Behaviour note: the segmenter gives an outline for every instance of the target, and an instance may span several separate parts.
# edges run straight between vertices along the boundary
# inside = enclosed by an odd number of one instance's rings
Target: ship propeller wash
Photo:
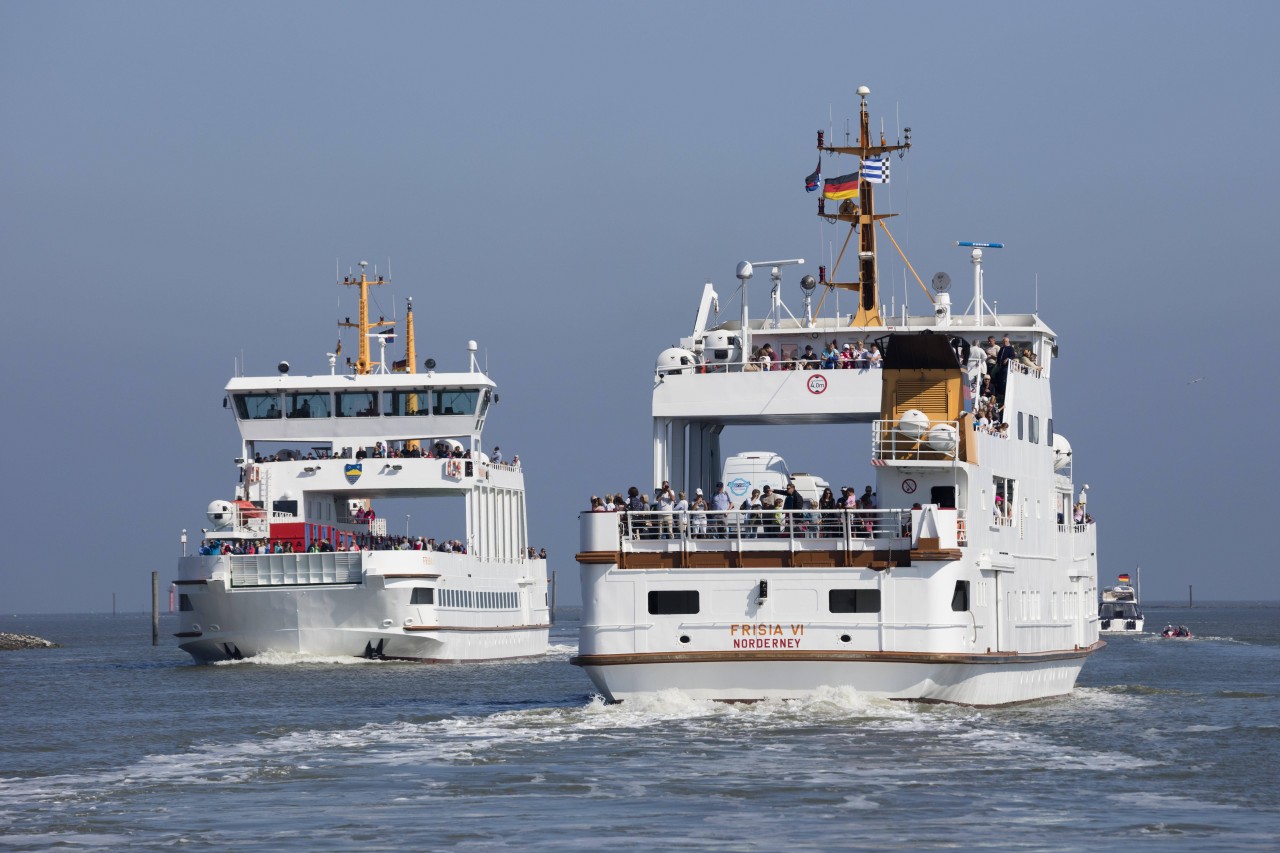
[[[839,179],[810,175],[806,188],[823,188],[817,215],[848,233],[831,270],[799,278],[806,308],[798,318],[780,303],[782,270],[805,263],[797,258],[738,263],[742,316],[715,324],[720,296],[708,282],[692,333],[658,356],[652,395],[653,481],[710,501],[684,512],[581,513],[579,561],[584,605],[576,663],[608,699],[618,701],[673,687],[695,698],[730,701],[805,697],[824,687],[849,688],[871,697],[993,706],[1067,694],[1099,640],[1095,524],[1075,521],[1070,443],[1056,430],[1050,390],[1058,335],[1035,314],[996,314],[982,297],[982,256],[998,243],[963,242],[974,267],[974,298],[967,310],[953,312],[946,273],[934,275],[929,314],[896,316],[880,299],[877,235],[893,236],[872,202],[875,185],[887,181],[890,158],[911,148],[909,128],[897,143],[872,140],[864,86],[857,143],[830,147],[818,133],[819,162],[854,162]],[[823,471],[791,477],[779,459],[766,452],[721,459],[721,432],[742,425],[782,425],[792,441],[811,425],[870,425],[870,446],[860,453],[851,441],[832,444],[832,464],[863,452],[877,483],[873,496],[817,494]],[[770,270],[774,305],[766,318],[749,318],[746,288],[757,269]],[[825,316],[809,302],[817,288],[852,293],[854,310]],[[782,500],[750,502],[751,478],[790,478]],[[841,264],[854,270],[841,281]]]
[[[481,432],[498,397],[495,383],[477,367],[475,342],[469,342],[466,371],[438,372],[433,358],[424,360],[425,373],[416,373],[412,301],[404,317],[405,358],[386,365],[386,347],[394,342],[396,322],[369,319],[369,288],[389,283],[385,277],[368,275],[364,261],[359,274],[343,277],[337,284],[359,290],[359,318],[338,323],[359,335],[358,357],[338,373],[341,344],[328,357],[328,374],[297,376],[281,361],[277,375],[232,378],[223,403],[233,411],[243,441],[234,459],[238,477],[233,498],[210,503],[199,555],[182,557],[178,568],[179,646],[201,662],[234,659],[270,653],[441,661],[511,658],[546,653],[550,619],[546,561],[529,548],[523,469],[482,453]],[[380,509],[389,500],[404,514],[403,528]],[[371,343],[376,341],[380,356],[374,361]]]

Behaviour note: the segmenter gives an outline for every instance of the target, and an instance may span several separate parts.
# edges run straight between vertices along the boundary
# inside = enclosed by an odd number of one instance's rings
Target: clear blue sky
[[[1055,369],[1055,426],[1074,443],[1077,479],[1090,483],[1104,580],[1141,564],[1145,598],[1250,599],[1280,599],[1280,578],[1266,536],[1274,489],[1275,368],[1267,362],[1276,314],[1276,221],[1280,6],[1272,3],[1009,3],[114,3],[9,3],[0,6],[0,240],[6,276],[3,534],[0,613],[65,612],[147,608],[151,570],[173,578],[180,528],[199,529],[208,501],[230,495],[237,435],[220,393],[241,351],[249,372],[269,372],[285,357],[301,372],[322,373],[338,319],[354,311],[333,283],[334,262],[391,261],[396,285],[380,309],[417,297],[419,354],[461,368],[467,339],[475,338],[503,395],[485,437],[526,460],[534,541],[550,549],[566,602],[576,600],[577,513],[590,494],[650,483],[649,391],[655,355],[690,330],[702,283],[711,277],[729,302],[738,259],[818,255],[827,240],[801,182],[814,165],[814,131],[855,114],[857,85],[871,86],[873,116],[914,128],[915,146],[882,199],[902,214],[893,227],[922,276],[946,269],[967,294],[968,264],[953,239],[1003,240],[1010,246],[988,264],[987,295],[1008,312],[1034,308],[1060,333],[1062,355]],[[870,482],[864,433],[725,434],[729,449],[772,449],[836,482]],[[753,314],[767,309],[767,286],[753,290]]]

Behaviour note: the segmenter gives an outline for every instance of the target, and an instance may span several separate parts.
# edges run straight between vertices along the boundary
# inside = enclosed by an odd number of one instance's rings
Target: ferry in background
[[[782,425],[793,442],[807,425],[871,425],[867,457],[876,476],[877,508],[773,508],[756,524],[739,506],[684,514],[587,512],[579,515],[583,609],[576,663],[609,700],[619,701],[674,687],[695,698],[732,701],[804,697],[828,685],[882,698],[994,706],[1070,693],[1085,659],[1099,648],[1095,524],[1073,519],[1072,448],[1056,429],[1050,387],[1059,336],[1035,314],[995,314],[982,299],[982,251],[1000,244],[967,243],[975,277],[971,311],[953,312],[946,273],[935,274],[930,314],[896,316],[878,301],[877,230],[893,239],[872,201],[873,183],[886,180],[889,154],[910,149],[910,129],[897,144],[871,141],[865,87],[861,87],[861,131],[856,145],[828,146],[818,133],[819,155],[850,155],[850,175],[827,180],[819,216],[851,227],[829,279],[824,266],[799,280],[805,307],[799,319],[780,300],[781,269],[804,260],[739,262],[741,318],[717,322],[719,294],[707,283],[691,334],[658,356],[652,396],[653,480],[693,496],[703,486],[710,501],[721,473],[721,433],[737,425]],[[995,377],[1005,429],[979,429],[971,408],[985,360],[976,345],[990,334],[1029,355],[1008,361]],[[771,270],[772,310],[763,320],[748,317],[748,284],[759,267]],[[850,290],[857,300],[855,312],[823,317],[810,303],[816,288]],[[824,353],[858,341],[875,342],[883,357],[832,369]],[[836,275],[845,258],[856,271],[843,282]],[[844,460],[853,449],[845,442],[831,452]]]
[[[1124,572],[1118,576],[1117,585],[1103,589],[1099,611],[1100,631],[1107,633],[1142,633],[1144,629],[1144,619],[1139,600],[1138,586],[1132,585],[1130,575]],[[1140,586],[1140,568],[1138,578]]]
[[[235,377],[227,384],[224,405],[233,410],[242,439],[233,498],[210,503],[199,555],[182,557],[178,566],[179,646],[200,662],[236,659],[272,652],[435,661],[483,660],[538,655],[547,651],[550,607],[546,559],[533,553],[527,528],[524,474],[519,464],[505,464],[482,453],[482,429],[498,396],[495,383],[477,368],[475,341],[469,342],[469,370],[437,373],[434,359],[425,359],[426,374],[416,373],[412,300],[404,318],[406,356],[388,369],[385,348],[394,341],[395,322],[368,317],[368,288],[389,283],[383,276],[368,276],[363,261],[360,274],[345,276],[338,285],[359,288],[359,319],[338,324],[359,334],[359,355],[344,374],[336,371],[341,344],[328,356],[329,374],[299,376],[281,361],[278,376]],[[413,499],[402,537],[377,510],[383,499]],[[463,504],[463,529],[447,531],[440,503]],[[371,359],[370,340],[380,343],[379,361]],[[425,532],[412,535],[409,518]]]

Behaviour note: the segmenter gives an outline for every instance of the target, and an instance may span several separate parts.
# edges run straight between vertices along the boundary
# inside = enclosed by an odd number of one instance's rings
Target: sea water
[[[282,657],[198,666],[175,647],[171,617],[162,619],[162,645],[151,647],[148,616],[0,617],[0,630],[36,634],[64,644],[61,649],[0,652],[0,848],[19,850],[430,850],[439,848],[597,850],[979,849],[984,850],[1277,850],[1280,834],[1280,605],[1212,605],[1191,608],[1148,606],[1147,625],[1156,632],[1167,622],[1185,623],[1197,634],[1191,641],[1118,635],[1088,661],[1072,696],[1014,707],[987,709],[868,700],[847,689],[832,689],[806,700],[722,706],[671,692],[619,705],[604,705],[583,673],[567,663],[576,643],[576,623],[563,619],[552,632],[553,651],[543,658],[503,663],[440,665]]]

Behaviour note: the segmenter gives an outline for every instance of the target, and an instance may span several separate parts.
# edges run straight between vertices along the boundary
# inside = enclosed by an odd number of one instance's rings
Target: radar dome
[[[233,504],[224,500],[215,500],[208,505],[206,512],[209,521],[214,525],[215,529],[225,529],[233,526],[235,521],[235,508]]]
[[[662,374],[681,373],[691,373],[697,360],[691,351],[677,347],[672,347],[662,351],[658,357],[656,365],[657,371]]]
[[[1054,448],[1054,470],[1059,472],[1070,465],[1072,450],[1070,443],[1065,437],[1055,433],[1052,437]]]
[[[898,430],[907,437],[918,439],[928,430],[930,421],[925,413],[916,409],[910,409],[903,413],[898,423]]]
[[[934,426],[928,430],[924,443],[933,450],[949,454],[954,452],[958,445],[958,434],[956,428],[952,425],[943,423]]]

